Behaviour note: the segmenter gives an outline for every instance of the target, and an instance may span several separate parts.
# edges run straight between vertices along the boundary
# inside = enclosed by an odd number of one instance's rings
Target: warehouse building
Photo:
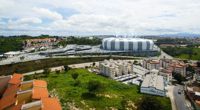
[[[165,91],[164,81],[163,76],[159,76],[161,75],[151,73],[151,74],[146,75],[146,76],[143,81],[140,89],[141,93],[144,93],[154,95],[162,96],[166,96]]]

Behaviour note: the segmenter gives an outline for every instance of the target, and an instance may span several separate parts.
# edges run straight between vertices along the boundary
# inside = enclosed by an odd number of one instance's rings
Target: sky
[[[0,35],[38,35],[42,34],[57,35],[155,35],[164,34],[185,33],[189,33],[200,34],[200,0],[0,0]]]

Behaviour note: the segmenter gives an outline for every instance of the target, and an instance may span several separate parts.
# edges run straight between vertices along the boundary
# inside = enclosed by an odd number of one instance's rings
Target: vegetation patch
[[[165,48],[162,48],[163,51],[172,56],[177,58],[184,59],[199,60],[200,60],[200,48],[192,47],[169,47]]]
[[[163,108],[160,110],[171,110],[171,106],[169,98],[164,97],[152,96],[147,95],[139,93],[139,87],[135,85],[126,85],[121,83],[102,76],[96,75],[95,73],[91,73],[84,69],[72,69],[66,72],[60,72],[59,74],[53,73],[48,74],[48,76],[41,77],[37,77],[37,79],[42,79],[47,81],[48,83],[48,87],[49,91],[53,91],[54,96],[58,96],[63,107],[63,110],[72,109],[83,109],[89,110],[87,109],[104,110],[104,109],[111,110],[116,110],[122,109],[120,110],[130,109],[128,110],[135,109],[142,110],[144,109],[139,109],[140,107],[141,100],[148,96],[152,98],[154,100],[150,102],[154,102],[159,104],[154,107],[158,107],[156,106]],[[32,76],[28,76],[29,80],[35,76],[33,74]],[[78,85],[74,85],[76,81],[80,81]],[[27,79],[27,76],[24,78]],[[158,110],[160,109],[156,109],[154,110]]]

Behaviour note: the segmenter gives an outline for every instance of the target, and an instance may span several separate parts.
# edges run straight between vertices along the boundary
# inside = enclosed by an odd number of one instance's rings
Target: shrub
[[[65,65],[64,68],[65,71],[67,71],[71,69],[68,65]]]
[[[74,86],[78,86],[82,83],[81,82],[80,80],[76,80],[74,84]]]
[[[59,74],[60,72],[60,70],[56,70],[56,74]]]
[[[90,80],[88,83],[88,87],[87,88],[90,93],[95,93],[100,92],[103,88],[103,86],[101,82],[96,80]]]
[[[161,102],[159,100],[152,96],[145,96],[138,102],[138,106],[137,110],[163,110],[163,108]]]
[[[47,76],[50,74],[51,70],[49,68],[45,68],[43,72],[43,75],[44,73],[46,77]]]
[[[74,80],[76,80],[78,78],[79,74],[77,73],[72,73],[71,75]]]

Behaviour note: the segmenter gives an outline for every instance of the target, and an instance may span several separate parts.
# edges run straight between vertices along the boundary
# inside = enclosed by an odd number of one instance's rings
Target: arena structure
[[[102,41],[102,49],[106,50],[115,51],[133,52],[149,51],[152,51],[154,46],[154,42],[152,40],[139,38],[104,38]]]

